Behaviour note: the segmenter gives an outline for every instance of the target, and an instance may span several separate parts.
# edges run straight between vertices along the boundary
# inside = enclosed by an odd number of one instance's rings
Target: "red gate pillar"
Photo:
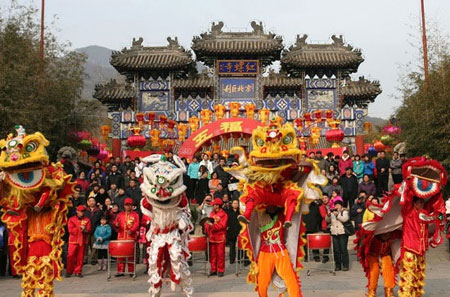
[[[121,157],[121,140],[117,138],[113,138],[112,141],[112,156],[115,157]]]
[[[364,154],[364,136],[362,135],[356,135],[355,137],[356,153],[361,156]]]

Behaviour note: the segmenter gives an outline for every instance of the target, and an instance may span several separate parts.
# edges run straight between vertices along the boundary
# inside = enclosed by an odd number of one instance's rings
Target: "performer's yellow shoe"
[[[369,289],[367,295],[366,293],[366,297],[376,297],[376,289]]]
[[[385,297],[395,297],[394,292],[392,288],[384,288],[385,293]]]

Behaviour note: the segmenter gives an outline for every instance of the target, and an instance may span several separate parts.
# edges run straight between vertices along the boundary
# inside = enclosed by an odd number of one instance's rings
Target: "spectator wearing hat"
[[[343,202],[338,200],[334,203],[334,208],[329,210],[326,219],[326,221],[330,223],[330,229],[332,236],[333,240],[334,258],[336,265],[336,271],[345,270],[343,271],[348,271],[349,267],[349,256],[347,247],[348,243],[348,236],[345,231],[344,224],[346,222],[349,220],[349,214],[347,210],[343,208]]]
[[[221,207],[223,203],[220,198],[216,198],[211,204],[213,205],[213,210],[209,216],[212,220],[212,222],[208,221],[205,225],[205,232],[208,236],[209,240],[210,262],[211,267],[209,276],[216,275],[223,277],[225,270],[225,251],[226,239],[228,216],[225,212]]]
[[[69,240],[67,262],[66,273],[66,277],[70,277],[75,272],[75,276],[82,277],[82,272],[83,260],[85,251],[85,247],[88,242],[88,237],[91,231],[91,224],[89,218],[84,216],[86,209],[85,205],[79,205],[76,209],[76,216],[71,217],[68,222]]]
[[[124,201],[124,211],[118,214],[115,220],[114,225],[118,234],[117,239],[120,240],[132,240],[136,241],[138,233],[139,227],[139,217],[138,212],[132,211],[133,205],[133,200],[130,198],[126,198]],[[123,276],[125,271],[125,259],[118,259],[117,270],[117,277]],[[127,258],[128,264],[128,272],[134,271],[134,257]]]

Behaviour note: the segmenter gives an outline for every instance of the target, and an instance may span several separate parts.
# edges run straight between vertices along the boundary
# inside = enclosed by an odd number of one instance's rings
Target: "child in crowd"
[[[96,227],[94,235],[95,239],[95,242],[93,246],[97,250],[98,254],[98,271],[106,270],[107,253],[110,240],[112,232],[109,224],[108,226],[108,221],[106,217],[102,216],[100,220],[100,225]]]
[[[335,209],[335,205],[336,201],[340,201],[343,202],[343,200],[341,196],[339,196],[339,194],[337,190],[333,190],[332,193],[331,198],[329,202],[330,208],[331,210]]]

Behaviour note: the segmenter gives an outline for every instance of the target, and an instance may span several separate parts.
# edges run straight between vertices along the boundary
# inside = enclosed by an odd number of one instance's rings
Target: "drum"
[[[308,234],[307,236],[308,244],[308,249],[312,250],[315,249],[327,249],[331,248],[331,244],[332,240],[331,239],[331,235],[327,233],[316,233],[312,234]]]
[[[109,246],[109,252],[112,257],[133,257],[135,252],[135,241],[131,240],[111,240]]]
[[[192,236],[191,237],[188,243],[188,247],[191,252],[195,252],[204,251],[207,249],[207,240],[206,236],[194,236],[196,235]]]

